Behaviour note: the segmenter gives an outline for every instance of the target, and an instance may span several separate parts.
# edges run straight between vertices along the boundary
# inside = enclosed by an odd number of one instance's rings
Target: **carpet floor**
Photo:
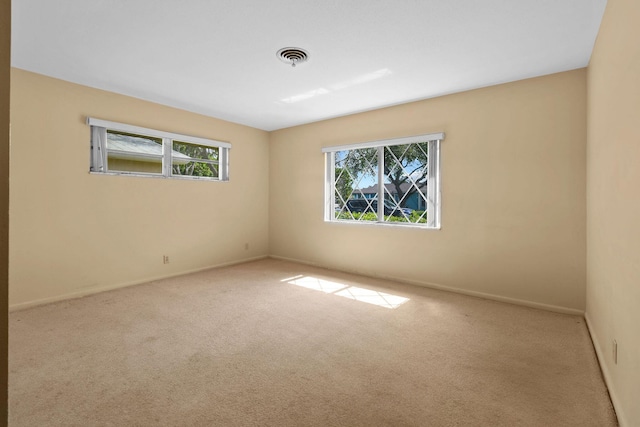
[[[211,270],[10,313],[9,426],[589,426],[616,426],[617,422],[583,318],[544,311],[270,259]]]

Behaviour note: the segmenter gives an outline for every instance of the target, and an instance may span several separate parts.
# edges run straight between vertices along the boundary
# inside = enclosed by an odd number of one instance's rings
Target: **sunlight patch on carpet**
[[[302,276],[286,282],[303,287],[310,289],[321,291],[327,293],[333,293],[347,287],[347,285],[322,279],[309,276]]]
[[[327,293],[386,308],[394,309],[407,302],[409,298],[368,289],[351,286],[341,283],[327,280],[310,276],[298,275],[281,281],[298,286]]]
[[[334,294],[336,295],[371,304],[377,305],[382,307],[394,309],[407,302],[409,298],[399,296],[362,288],[354,287],[349,287]]]

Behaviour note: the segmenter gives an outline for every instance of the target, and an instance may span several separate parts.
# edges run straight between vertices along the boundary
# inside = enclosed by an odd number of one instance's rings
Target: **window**
[[[86,120],[91,128],[91,172],[114,174],[124,174],[170,178],[183,178],[228,181],[228,154],[231,144],[224,142],[166,132],[91,118]]]
[[[411,137],[333,147],[322,148],[326,158],[325,220],[330,221],[369,223],[391,223],[401,225],[411,225],[429,228],[440,228],[440,175],[439,171],[440,141],[444,139],[444,133],[437,133]]]

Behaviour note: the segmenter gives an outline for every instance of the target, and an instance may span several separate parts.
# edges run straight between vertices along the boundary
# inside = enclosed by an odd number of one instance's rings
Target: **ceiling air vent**
[[[281,49],[277,51],[277,57],[283,62],[290,64],[294,67],[299,63],[302,63],[308,61],[308,53],[304,50],[300,48],[291,47],[287,47]]]

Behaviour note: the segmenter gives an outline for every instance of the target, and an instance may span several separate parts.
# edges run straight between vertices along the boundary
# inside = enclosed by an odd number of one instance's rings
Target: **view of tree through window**
[[[179,175],[211,177],[217,178],[219,175],[219,151],[217,147],[211,147],[175,141],[173,143],[173,150],[189,157],[191,159],[187,162],[179,162],[173,161],[172,166],[172,175]]]

